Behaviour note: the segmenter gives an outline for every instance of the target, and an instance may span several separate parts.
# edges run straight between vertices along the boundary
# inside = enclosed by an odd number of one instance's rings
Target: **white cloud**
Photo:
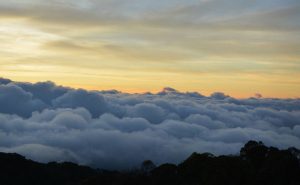
[[[18,152],[32,159],[45,162],[56,160],[65,160],[72,161],[101,168],[118,169],[130,168],[139,165],[143,160],[150,159],[157,163],[170,162],[180,162],[193,152],[211,152],[215,154],[233,154],[238,153],[240,147],[249,140],[261,140],[267,144],[283,148],[291,146],[300,147],[300,99],[267,99],[263,98],[237,99],[217,93],[209,97],[179,92],[169,88],[158,94],[126,94],[115,91],[109,92],[78,90],[57,86],[50,82],[42,82],[34,84],[12,82],[0,78],[0,150],[8,152]]]

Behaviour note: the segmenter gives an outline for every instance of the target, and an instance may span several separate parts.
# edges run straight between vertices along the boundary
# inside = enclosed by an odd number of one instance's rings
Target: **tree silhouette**
[[[18,154],[12,154],[0,153],[0,185],[75,185],[166,185],[255,185],[300,185],[300,179],[299,150],[295,148],[290,148],[286,150],[281,150],[274,147],[267,147],[262,142],[250,141],[241,148],[239,156],[215,156],[209,153],[194,153],[184,161],[178,165],[172,164],[163,164],[157,167],[151,160],[147,160],[142,163],[139,170],[119,172],[119,171],[98,170],[68,162],[62,163],[53,162],[46,164],[39,163],[29,160]]]

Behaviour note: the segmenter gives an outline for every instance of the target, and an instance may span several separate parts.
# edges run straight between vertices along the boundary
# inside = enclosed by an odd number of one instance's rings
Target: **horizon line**
[[[225,93],[224,91],[215,91],[208,94],[207,93],[203,93],[199,91],[183,91],[169,86],[165,86],[159,89],[160,90],[145,91],[141,90],[133,91],[128,90],[126,91],[114,88],[106,89],[94,88],[90,88],[87,86],[81,86],[64,84],[60,84],[52,80],[31,81],[21,81],[15,80],[1,76],[0,75],[0,80],[9,80],[10,82],[19,83],[28,83],[30,84],[45,83],[49,82],[54,84],[55,86],[59,86],[75,90],[80,90],[80,89],[88,91],[96,91],[100,92],[115,91],[120,94],[128,94],[133,95],[137,94],[142,95],[148,94],[155,95],[162,95],[162,93],[168,93],[168,92],[165,91],[169,91],[169,94],[171,93],[170,91],[172,91],[174,95],[175,93],[180,94],[196,93],[202,96],[207,98],[211,97],[216,93],[220,93],[227,97],[225,98],[244,99],[295,99],[300,99],[300,97],[281,97],[269,96],[265,96],[259,93],[254,93],[253,96],[241,96],[239,97],[230,95],[229,93]],[[1,82],[0,85],[2,85]]]

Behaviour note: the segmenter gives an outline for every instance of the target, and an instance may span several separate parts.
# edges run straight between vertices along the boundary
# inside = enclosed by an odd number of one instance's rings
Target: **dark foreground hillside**
[[[170,164],[164,164],[157,167],[150,161],[145,161],[142,165],[140,170],[128,172],[121,172],[101,170],[96,170],[91,168],[70,163],[54,163],[42,164],[26,159],[22,156],[17,154],[12,154],[0,153],[0,185],[82,185],[300,185],[300,151],[294,148],[290,148],[287,150],[282,150],[272,147],[266,147],[262,142],[249,141],[241,150],[239,156],[214,156],[208,153],[201,154],[195,153],[178,165]]]

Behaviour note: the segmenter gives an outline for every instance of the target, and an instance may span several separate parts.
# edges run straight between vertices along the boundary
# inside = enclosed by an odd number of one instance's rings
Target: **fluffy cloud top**
[[[250,139],[261,140],[267,144],[283,148],[294,146],[300,148],[300,99],[270,99],[260,98],[236,99],[221,93],[213,93],[209,98],[197,93],[183,93],[171,88],[165,88],[160,92],[156,94],[147,93],[143,94],[127,94],[116,91],[89,91],[58,86],[51,82],[40,82],[35,84],[15,82],[5,79],[0,79],[0,151],[11,152],[17,152],[35,160],[43,162],[54,161],[72,161],[101,168],[116,169],[130,168],[139,165],[144,159],[150,159],[157,163],[170,162],[178,163],[193,152],[211,152],[215,154],[235,154],[244,143]]]

